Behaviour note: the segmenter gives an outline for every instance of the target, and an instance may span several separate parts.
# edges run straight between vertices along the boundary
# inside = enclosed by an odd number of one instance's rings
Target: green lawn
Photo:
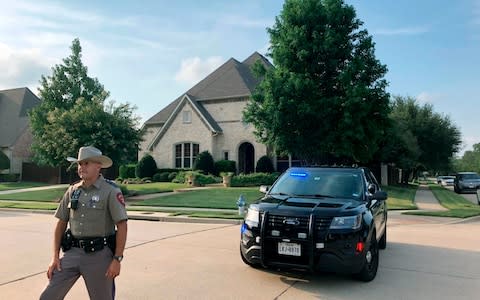
[[[54,210],[56,209],[58,205],[57,203],[45,202],[41,202],[19,201],[6,201],[2,200],[1,202],[0,200],[0,208],[11,208],[28,209],[49,210]]]
[[[4,183],[0,183],[0,191],[27,188],[45,186],[49,185],[45,183],[29,182],[2,182]]]
[[[156,193],[171,192],[177,189],[179,189],[187,187],[187,185],[185,184],[174,183],[168,182],[154,182],[156,183],[138,184],[131,184],[121,185],[127,187],[128,191],[136,195],[140,195]]]
[[[389,210],[403,210],[418,209],[414,203],[414,199],[416,191],[418,187],[417,185],[413,185],[400,185],[382,186],[382,189],[388,193],[387,205]]]
[[[132,203],[132,205],[139,206],[153,206],[176,207],[190,207],[209,208],[232,209],[237,209],[236,202],[241,194],[243,194],[248,204],[264,195],[260,192],[258,187],[252,187],[250,188],[220,188],[202,189],[185,192],[180,192],[175,194],[157,197],[139,202]]]
[[[480,206],[476,205],[473,203],[467,200],[462,196],[450,190],[435,184],[430,184],[429,187],[441,205],[450,210],[447,211],[441,211],[419,212],[409,212],[409,214],[426,215],[432,216],[447,217],[465,218],[480,215]]]
[[[38,191],[24,192],[8,194],[0,195],[0,200],[15,200],[30,201],[49,202],[53,202],[58,201],[62,197],[66,190],[66,188],[56,188],[54,189],[44,190]]]

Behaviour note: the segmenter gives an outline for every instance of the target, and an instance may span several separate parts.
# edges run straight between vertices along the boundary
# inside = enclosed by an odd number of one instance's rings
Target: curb
[[[180,217],[156,216],[152,216],[144,215],[146,216],[132,215],[128,215],[129,220],[157,221],[158,222],[169,222],[188,223],[192,223],[215,224],[223,224],[240,225],[243,220],[220,219],[216,218],[192,218]]]
[[[480,222],[480,216],[474,216],[472,217],[466,218],[458,220],[454,220],[454,221],[447,223],[450,224],[456,224],[471,223]]]
[[[130,214],[127,212],[128,219],[131,220],[149,221],[166,222],[190,223],[209,224],[223,224],[240,225],[242,222],[242,220],[227,219],[213,218],[194,218],[180,217],[160,216],[148,215],[152,212],[144,211],[145,212],[139,211],[134,214]],[[33,210],[29,209],[7,208],[0,208],[0,211],[11,212],[17,212],[35,214],[46,214],[53,215],[56,211],[48,210]],[[140,215],[144,213],[146,215]]]

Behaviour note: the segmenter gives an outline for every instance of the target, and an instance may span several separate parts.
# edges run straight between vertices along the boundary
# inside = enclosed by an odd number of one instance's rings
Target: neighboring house
[[[32,135],[29,123],[28,111],[34,107],[40,104],[40,99],[27,88],[21,88],[5,90],[0,90],[0,151],[4,152],[10,160],[10,169],[2,171],[5,174],[19,174],[21,177],[23,162],[30,161],[31,153],[30,148],[32,141]]]
[[[269,154],[270,150],[264,144],[257,142],[253,132],[253,126],[242,121],[244,109],[259,81],[252,73],[251,68],[257,60],[267,68],[272,68],[271,62],[256,52],[242,62],[232,58],[148,120],[142,125],[145,131],[144,140],[140,145],[139,160],[147,153],[153,156],[159,168],[191,168],[199,152],[209,151],[215,161],[226,159],[236,161],[237,171],[241,173],[250,173],[255,171],[256,163],[261,156]]]

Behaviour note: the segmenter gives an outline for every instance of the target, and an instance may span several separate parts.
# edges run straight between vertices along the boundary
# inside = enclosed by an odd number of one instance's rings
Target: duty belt
[[[84,249],[85,252],[89,253],[99,251],[103,249],[106,245],[107,246],[114,249],[111,250],[114,251],[115,237],[115,235],[109,235],[111,236],[102,237],[88,238],[80,239],[74,238],[73,237],[71,246]]]

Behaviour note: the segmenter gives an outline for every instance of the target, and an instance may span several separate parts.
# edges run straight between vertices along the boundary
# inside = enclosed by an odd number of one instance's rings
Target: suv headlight
[[[251,227],[258,227],[259,223],[259,210],[254,207],[249,207],[245,218],[245,223]]]
[[[359,215],[353,216],[334,217],[330,226],[330,229],[359,229],[361,226],[362,220],[362,216],[360,213]]]

